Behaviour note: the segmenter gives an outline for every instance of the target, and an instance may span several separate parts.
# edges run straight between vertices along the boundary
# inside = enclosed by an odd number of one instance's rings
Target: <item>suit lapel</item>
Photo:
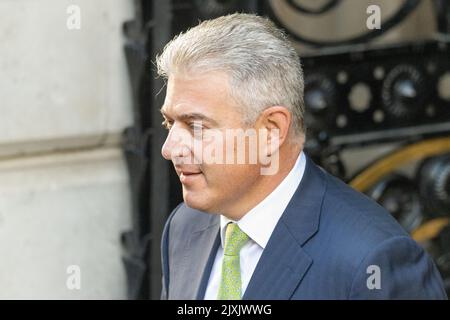
[[[326,187],[326,183],[323,172],[307,157],[304,175],[300,184],[277,225],[257,265],[243,298],[251,300],[262,299],[290,299],[313,261],[302,247],[318,230],[322,202]]]
[[[196,282],[195,287],[198,288],[196,295],[196,300],[202,300],[204,297],[206,289],[209,279],[212,267],[214,263],[217,251],[220,244],[220,234],[218,225],[214,226],[216,227],[211,228],[210,227],[211,231],[209,235],[200,235],[196,241],[203,241],[201,238],[205,237],[212,245],[208,245],[203,253],[202,258],[200,262],[199,269],[198,278],[196,278]],[[198,237],[195,234],[194,237]]]
[[[288,300],[301,280],[311,264],[312,260],[301,248],[290,234],[288,229],[283,224],[279,224],[276,231],[271,238],[270,242],[264,251],[260,259],[245,293],[242,299],[249,300],[262,300],[266,299],[281,300]]]
[[[186,243],[185,256],[181,273],[183,276],[182,285],[177,288],[177,296],[181,299],[202,299],[206,288],[206,286],[218,246],[220,244],[219,229],[219,217],[217,216],[211,215],[207,222],[207,224],[203,226],[199,226],[198,230],[192,232]]]

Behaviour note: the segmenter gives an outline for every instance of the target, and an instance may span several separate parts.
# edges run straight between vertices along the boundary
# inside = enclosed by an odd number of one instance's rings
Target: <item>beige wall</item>
[[[127,171],[120,147],[120,133],[133,119],[127,70],[123,50],[122,22],[134,16],[132,0],[0,0],[0,261],[0,298],[77,299],[91,298],[104,299],[126,298],[126,280],[121,258],[120,233],[129,228],[131,215]],[[72,4],[81,7],[81,30],[69,30],[65,24],[69,15],[65,10]],[[81,290],[69,290],[65,284],[69,276],[66,272],[69,265],[78,265],[81,269]]]

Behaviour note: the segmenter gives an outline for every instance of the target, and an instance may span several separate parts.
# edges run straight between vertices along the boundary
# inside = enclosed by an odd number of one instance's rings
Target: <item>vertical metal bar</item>
[[[153,79],[152,87],[153,103],[150,107],[152,116],[151,124],[152,136],[150,155],[151,170],[150,179],[150,221],[151,239],[149,259],[150,273],[149,282],[151,299],[158,299],[160,295],[162,271],[160,259],[161,255],[160,248],[160,241],[164,224],[169,212],[169,165],[167,161],[162,158],[160,151],[167,133],[161,125],[161,115],[158,108],[163,105],[164,97],[163,91],[158,94],[159,90],[164,86],[163,80],[157,78],[154,68],[151,70]],[[170,40],[172,16],[171,11],[171,1],[163,0],[152,0],[153,24],[150,31],[151,39],[150,59],[154,60],[157,53],[161,52],[165,44]]]

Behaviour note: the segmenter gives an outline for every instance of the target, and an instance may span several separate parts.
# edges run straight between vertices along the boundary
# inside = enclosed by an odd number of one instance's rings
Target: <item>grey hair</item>
[[[262,111],[269,107],[277,105],[286,107],[292,115],[292,121],[291,132],[296,136],[305,134],[305,129],[303,124],[304,110],[303,92],[304,88],[303,74],[299,57],[283,31],[277,28],[269,19],[251,14],[237,13],[205,21],[172,39],[165,47],[161,55],[157,56],[156,61],[158,74],[165,78],[183,71],[196,72],[223,71],[230,76],[230,96],[241,105],[244,123],[249,124],[254,123]]]

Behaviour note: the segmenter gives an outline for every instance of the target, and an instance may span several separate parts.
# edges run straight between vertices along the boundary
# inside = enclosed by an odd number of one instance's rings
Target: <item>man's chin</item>
[[[185,204],[189,207],[193,209],[208,213],[212,213],[214,212],[210,202],[209,203],[204,195],[195,195],[190,193],[192,192],[184,192],[183,195],[183,199]]]

